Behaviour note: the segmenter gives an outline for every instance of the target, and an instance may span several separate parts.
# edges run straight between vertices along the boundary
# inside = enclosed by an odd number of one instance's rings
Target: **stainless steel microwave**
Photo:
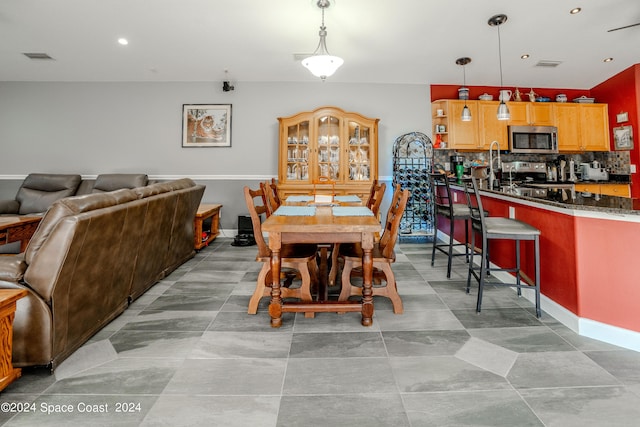
[[[549,126],[508,126],[509,151],[512,153],[526,153],[549,154],[558,154],[557,127]]]

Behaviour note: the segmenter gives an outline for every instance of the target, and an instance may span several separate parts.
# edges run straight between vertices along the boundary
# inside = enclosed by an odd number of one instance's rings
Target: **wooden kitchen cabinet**
[[[283,197],[292,194],[312,194],[314,183],[321,175],[335,181],[335,194],[352,194],[367,197],[374,179],[378,179],[378,125],[379,119],[366,117],[354,112],[348,112],[336,107],[322,107],[315,110],[296,114],[292,116],[279,118],[279,149],[278,188]]]
[[[500,120],[497,119],[497,113],[499,102],[483,101],[478,101],[478,119],[479,149],[484,150],[489,150],[490,146],[493,141],[498,141],[500,150],[508,150],[508,138],[507,127],[508,121]]]
[[[508,125],[527,126],[556,126],[556,123],[554,111],[554,104],[550,103],[516,102],[508,102],[507,104],[512,118],[508,121]]]
[[[506,121],[497,120],[497,113],[498,103],[489,101],[461,100],[440,100],[432,102],[432,109],[433,135],[440,135],[441,139],[447,144],[446,148],[464,151],[488,150],[492,141],[497,140],[500,144],[500,150],[506,150],[508,145]],[[465,103],[471,112],[471,121],[464,122],[460,119]],[[444,116],[436,115],[439,109],[443,110]],[[444,132],[438,128],[444,124]]]
[[[558,147],[560,152],[601,151],[610,151],[610,146],[609,128],[608,117],[608,109],[606,104],[588,104],[566,103],[557,103],[555,106],[555,112],[558,130]]]
[[[586,192],[594,194],[614,196],[623,197],[630,197],[630,188],[629,184],[625,184],[621,183],[617,184],[606,183],[576,183],[574,188],[576,192]]]

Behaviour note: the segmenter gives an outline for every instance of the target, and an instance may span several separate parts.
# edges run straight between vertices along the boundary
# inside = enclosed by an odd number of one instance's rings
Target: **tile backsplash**
[[[589,163],[595,160],[599,162],[603,167],[613,174],[630,174],[630,158],[629,151],[613,151],[609,152],[598,152],[570,153],[555,155],[539,155],[500,153],[501,162],[521,161],[542,162],[551,162],[560,158],[564,158],[568,163],[572,158],[577,166],[581,163]],[[434,165],[439,164],[445,168],[450,162],[450,156],[456,155],[465,157],[465,164],[470,164],[475,161],[487,164],[489,163],[489,151],[473,152],[457,152],[454,150],[434,150]]]

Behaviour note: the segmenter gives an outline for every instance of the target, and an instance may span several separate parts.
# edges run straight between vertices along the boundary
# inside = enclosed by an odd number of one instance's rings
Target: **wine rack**
[[[434,235],[432,193],[428,174],[432,171],[433,157],[433,148],[431,140],[425,134],[418,132],[411,132],[398,137],[394,143],[393,150],[393,185],[399,184],[404,189],[409,189],[411,194],[401,221],[400,230],[400,235],[421,235],[425,236]]]

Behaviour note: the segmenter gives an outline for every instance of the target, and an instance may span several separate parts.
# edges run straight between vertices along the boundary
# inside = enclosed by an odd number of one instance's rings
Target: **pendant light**
[[[456,63],[457,65],[461,65],[463,68],[463,88],[466,88],[466,71],[465,66],[471,62],[471,58],[467,57],[457,58]],[[465,104],[462,110],[461,117],[461,121],[471,121],[471,114],[469,109],[466,103],[466,98],[465,100]]]
[[[507,16],[503,14],[499,14],[494,16],[489,19],[488,23],[490,26],[494,26],[498,28],[498,42],[499,58],[500,80],[500,88],[502,91],[503,85],[503,75],[502,68],[501,47],[500,26],[508,20]],[[503,99],[501,98],[497,113],[497,120],[510,120],[510,113],[508,108]]]
[[[343,59],[339,57],[330,55],[326,46],[326,40],[327,32],[324,23],[324,10],[330,6],[330,0],[318,0],[317,5],[322,11],[322,22],[319,33],[320,40],[318,45],[312,56],[310,56],[302,60],[302,65],[311,71],[311,73],[317,77],[320,77],[323,82],[325,81],[327,77],[333,75],[338,68],[344,63]]]

